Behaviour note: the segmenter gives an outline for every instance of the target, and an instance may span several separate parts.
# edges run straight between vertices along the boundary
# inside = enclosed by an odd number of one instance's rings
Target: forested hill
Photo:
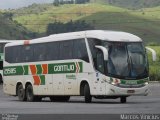
[[[40,4],[42,5],[37,4],[24,8],[19,9],[12,11],[14,15],[13,20],[17,22],[25,27],[29,30],[33,32],[37,32],[44,35],[53,34],[61,32],[70,32],[70,28],[75,28],[83,25],[84,27],[89,26],[88,28],[90,28],[94,27],[94,29],[115,30],[129,32],[139,36],[146,42],[144,43],[160,43],[159,39],[160,37],[160,19],[159,21],[160,16],[159,11],[160,11],[160,7],[150,8],[145,9],[141,10],[130,10],[119,7],[116,7],[111,5],[105,4],[92,3],[88,3],[86,4],[64,4],[56,6],[52,4]],[[75,22],[77,21],[83,21],[81,22]],[[79,26],[74,26],[77,25]],[[66,28],[67,30],[64,29]]]
[[[146,8],[160,6],[160,0],[89,0],[92,2],[100,2],[110,4],[116,6],[127,8],[132,9],[137,9]]]
[[[37,38],[42,36],[46,36],[50,34],[60,33],[65,32],[77,31],[87,29],[93,29],[112,30],[129,32],[134,34],[140,37],[147,43],[160,43],[160,26],[160,6],[152,8],[146,8],[142,10],[129,10],[125,8],[120,7],[116,7],[112,5],[108,4],[96,3],[88,3],[86,4],[61,4],[57,5],[51,4],[34,4],[27,7],[22,8],[14,10],[2,11],[0,14],[0,39],[24,39]],[[125,1],[127,0],[120,0]],[[155,0],[150,0],[153,1]]]
[[[12,13],[6,12],[0,12],[0,39],[29,39],[31,35],[32,37],[33,35],[33,33],[28,31],[27,29],[17,22],[15,21],[13,21],[12,17]]]

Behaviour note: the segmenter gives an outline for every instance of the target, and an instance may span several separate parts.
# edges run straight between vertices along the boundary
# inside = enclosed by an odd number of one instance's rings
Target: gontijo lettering
[[[74,65],[55,65],[54,67],[54,71],[74,71],[75,67],[74,69]]]

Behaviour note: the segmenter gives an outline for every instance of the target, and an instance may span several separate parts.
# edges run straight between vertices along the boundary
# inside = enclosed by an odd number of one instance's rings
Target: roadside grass
[[[157,59],[154,63],[152,60],[151,54],[149,51],[148,54],[149,64],[150,76],[150,80],[153,81],[160,81],[160,46],[147,46],[155,50],[157,54]]]

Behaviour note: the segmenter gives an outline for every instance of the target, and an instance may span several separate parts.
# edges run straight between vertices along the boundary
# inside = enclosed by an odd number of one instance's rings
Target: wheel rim
[[[24,96],[25,94],[22,86],[19,86],[18,90],[18,94],[19,100],[22,100],[23,102]]]
[[[32,90],[33,89],[29,88],[27,90],[27,99],[30,100],[31,100],[33,95]]]
[[[23,89],[21,87],[18,92],[18,95],[20,99],[22,99],[24,95],[23,94]]]

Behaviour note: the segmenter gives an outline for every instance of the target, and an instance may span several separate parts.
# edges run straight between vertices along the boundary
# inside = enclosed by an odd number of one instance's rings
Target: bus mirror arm
[[[155,61],[156,61],[157,56],[156,55],[156,51],[151,48],[147,47],[146,46],[146,50],[150,51],[152,54],[152,60]]]
[[[108,61],[108,49],[102,46],[96,46],[98,45],[94,46],[98,49],[99,49],[103,52],[104,60],[107,61]]]

